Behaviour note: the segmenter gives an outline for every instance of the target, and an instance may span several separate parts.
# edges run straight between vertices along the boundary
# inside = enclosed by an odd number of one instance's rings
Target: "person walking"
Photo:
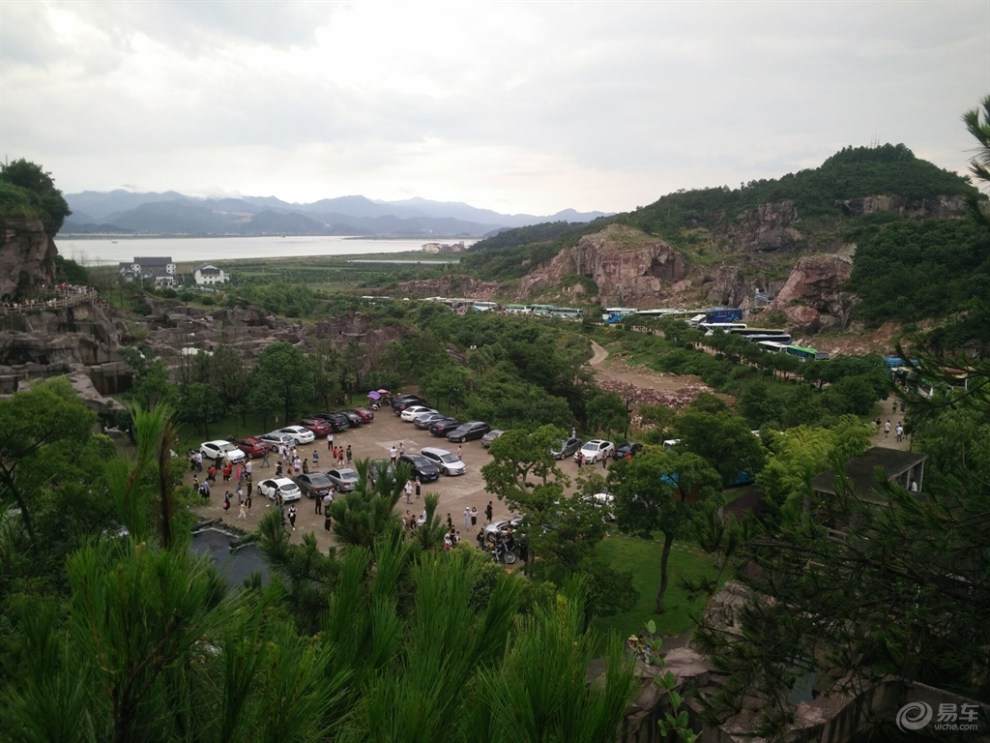
[[[464,530],[467,531],[470,527],[470,522],[471,516],[469,507],[465,507],[464,512],[463,520],[464,526]]]
[[[318,449],[314,447],[312,453],[312,457],[313,465],[314,469],[317,469],[319,464],[319,456]]]
[[[478,511],[477,511],[476,507],[472,506],[470,510],[471,527],[473,528],[477,526]]]
[[[271,447],[266,447],[263,454],[262,463],[262,467],[267,468],[270,466],[270,459]]]
[[[390,460],[391,464],[394,468],[396,464],[398,456],[398,451],[395,445],[391,445],[389,452]]]
[[[352,462],[352,451],[351,444],[348,444],[346,448],[346,462],[349,467]]]
[[[885,438],[888,437],[891,430],[891,423],[889,419],[885,422],[884,428],[885,436]]]
[[[296,509],[293,504],[288,510],[288,518],[291,526],[291,530],[293,531],[297,530],[295,525],[297,513]]]
[[[315,510],[314,513],[317,514],[322,514],[322,504],[323,502],[322,497],[317,493],[314,497]]]
[[[404,491],[407,504],[411,504],[412,500],[413,489],[413,485],[411,481],[407,480],[404,486]]]
[[[242,501],[239,506],[239,511],[237,519],[247,519],[245,505]]]
[[[332,452],[334,445],[334,437],[332,429],[327,433],[327,448],[328,452]]]
[[[493,515],[493,505],[491,499],[485,508],[485,512],[487,523],[491,523]]]
[[[415,495],[418,500],[421,496],[421,482],[418,474],[415,478]]]
[[[462,461],[463,446],[459,444],[457,450],[457,460]]]
[[[897,442],[901,442],[903,439],[904,430],[902,424],[898,423],[895,430],[896,440]]]

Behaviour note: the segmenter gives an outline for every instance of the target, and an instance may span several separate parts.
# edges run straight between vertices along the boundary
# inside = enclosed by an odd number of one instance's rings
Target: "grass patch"
[[[676,635],[692,628],[708,600],[707,595],[689,596],[680,584],[681,578],[697,581],[703,577],[714,579],[718,573],[713,558],[690,541],[675,541],[669,560],[670,579],[665,598],[666,611],[662,614],[654,613],[655,599],[660,577],[659,561],[661,552],[661,542],[657,540],[649,541],[613,533],[599,544],[597,552],[599,558],[607,561],[615,569],[632,571],[634,586],[640,595],[634,608],[625,614],[594,619],[593,626],[601,630],[614,630],[624,637],[642,632],[646,622],[652,618],[656,623],[658,632],[663,635]]]

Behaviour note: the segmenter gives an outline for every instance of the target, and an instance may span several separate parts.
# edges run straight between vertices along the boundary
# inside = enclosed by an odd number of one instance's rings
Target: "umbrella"
[[[381,395],[386,395],[390,394],[390,390],[382,388],[377,390],[377,392]]]
[[[372,400],[376,400],[380,399],[380,394],[376,391],[369,391],[367,395],[368,398]]]

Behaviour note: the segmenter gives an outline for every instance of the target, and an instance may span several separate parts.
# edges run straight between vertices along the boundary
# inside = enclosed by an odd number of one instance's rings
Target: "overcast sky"
[[[294,202],[354,194],[387,201],[418,196],[511,212],[549,214],[562,209],[627,211],[679,188],[730,185],[812,167],[845,145],[899,142],[942,167],[963,173],[973,148],[959,117],[990,93],[990,1],[969,2],[393,2],[59,2],[0,0],[0,157],[40,162],[66,194],[83,190],[175,190],[192,195],[272,195]]]

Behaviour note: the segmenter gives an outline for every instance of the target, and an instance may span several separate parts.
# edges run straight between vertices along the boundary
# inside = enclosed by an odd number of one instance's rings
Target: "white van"
[[[444,449],[429,447],[420,449],[420,454],[428,459],[436,465],[442,473],[448,476],[464,475],[466,471],[465,464],[454,454]]]

